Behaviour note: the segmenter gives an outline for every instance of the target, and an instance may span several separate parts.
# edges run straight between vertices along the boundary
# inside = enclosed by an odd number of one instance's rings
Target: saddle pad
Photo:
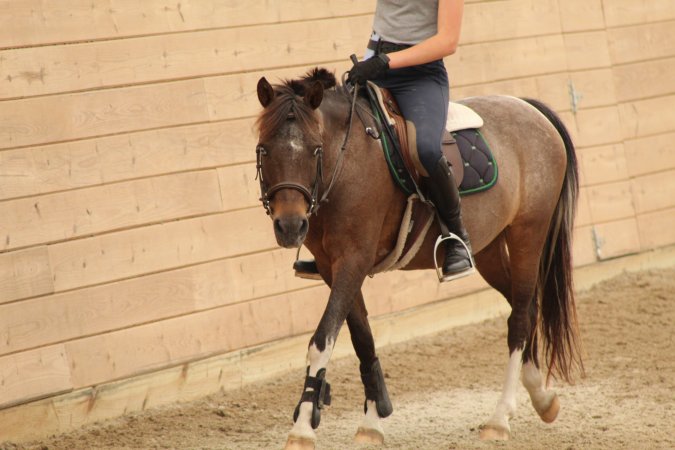
[[[497,165],[486,141],[477,129],[469,126],[482,126],[483,120],[476,112],[462,104],[450,102],[447,125],[454,129],[451,139],[449,132],[443,142],[443,152],[453,165],[460,194],[465,195],[481,192],[493,186],[497,179]],[[382,90],[370,81],[367,86],[368,97],[375,115],[382,126],[381,141],[385,157],[391,173],[395,181],[408,196],[414,193],[421,174],[427,175],[416,154],[417,149],[414,143],[414,126],[407,132],[406,123],[394,99],[388,91]],[[408,137],[411,133],[413,142],[408,143]]]
[[[459,130],[451,133],[457,143],[464,168],[464,173],[462,181],[459,188],[462,195],[467,195],[481,192],[490,188],[496,183],[498,175],[497,165],[489,146],[480,131],[473,129]]]
[[[449,102],[448,113],[446,124],[447,131],[452,132],[459,130],[470,129],[477,129],[482,127],[484,123],[482,117],[469,107],[462,104],[450,101],[452,102]]]

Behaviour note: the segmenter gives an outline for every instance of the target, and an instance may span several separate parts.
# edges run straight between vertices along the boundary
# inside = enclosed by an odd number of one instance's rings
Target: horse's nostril
[[[303,217],[301,224],[299,232],[302,236],[303,235],[307,232],[308,228],[308,220],[304,218]]]
[[[275,219],[274,222],[274,227],[275,231],[279,233],[283,233],[284,231],[282,224],[281,226],[281,222],[279,219]]]

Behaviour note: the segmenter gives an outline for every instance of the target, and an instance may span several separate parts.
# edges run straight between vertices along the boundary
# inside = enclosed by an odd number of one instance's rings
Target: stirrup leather
[[[453,280],[465,277],[475,273],[475,263],[472,255],[466,243],[457,235],[451,232],[448,232],[447,236],[439,235],[434,246],[434,265],[438,276],[439,282],[453,281]],[[439,265],[437,257],[437,250],[441,243],[451,239],[459,241],[465,249],[469,258],[469,268],[456,274],[448,276],[444,276],[442,269]]]

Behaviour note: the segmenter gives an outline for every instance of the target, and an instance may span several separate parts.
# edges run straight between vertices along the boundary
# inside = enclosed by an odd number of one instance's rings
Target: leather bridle
[[[263,145],[259,144],[256,146],[257,162],[256,166],[257,172],[256,178],[259,179],[260,185],[261,195],[260,199],[268,215],[272,213],[270,205],[271,200],[278,191],[285,189],[290,189],[298,191],[304,196],[308,204],[307,215],[315,214],[319,207],[318,194],[319,189],[323,181],[323,149],[321,145],[317,146],[314,152],[316,160],[316,173],[314,182],[311,190],[303,185],[295,182],[281,182],[269,187],[267,185],[262,174],[263,158],[267,153]]]
[[[300,192],[309,204],[307,212],[308,216],[316,214],[321,204],[327,200],[328,196],[341,172],[343,165],[344,154],[346,149],[347,142],[351,133],[353,119],[356,103],[358,87],[354,85],[352,93],[352,98],[348,121],[348,127],[334,168],[332,173],[330,183],[319,200],[318,198],[319,190],[323,183],[323,145],[317,146],[314,152],[316,160],[316,173],[314,182],[311,190],[303,185],[295,182],[284,181],[268,187],[264,180],[262,172],[263,162],[263,158],[267,153],[263,145],[259,143],[256,147],[257,160],[256,167],[257,170],[256,179],[259,179],[261,192],[260,200],[268,215],[272,214],[270,203],[274,195],[279,191],[285,189],[291,189]],[[375,135],[370,127],[366,127],[366,133],[375,139],[380,137]],[[363,123],[363,118],[359,115]]]

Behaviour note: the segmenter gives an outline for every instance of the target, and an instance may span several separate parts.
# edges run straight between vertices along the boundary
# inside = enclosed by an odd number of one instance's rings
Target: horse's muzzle
[[[277,242],[281,247],[288,248],[297,248],[301,246],[307,234],[309,225],[307,218],[299,215],[293,215],[291,216],[285,216],[274,219],[274,231]]]

